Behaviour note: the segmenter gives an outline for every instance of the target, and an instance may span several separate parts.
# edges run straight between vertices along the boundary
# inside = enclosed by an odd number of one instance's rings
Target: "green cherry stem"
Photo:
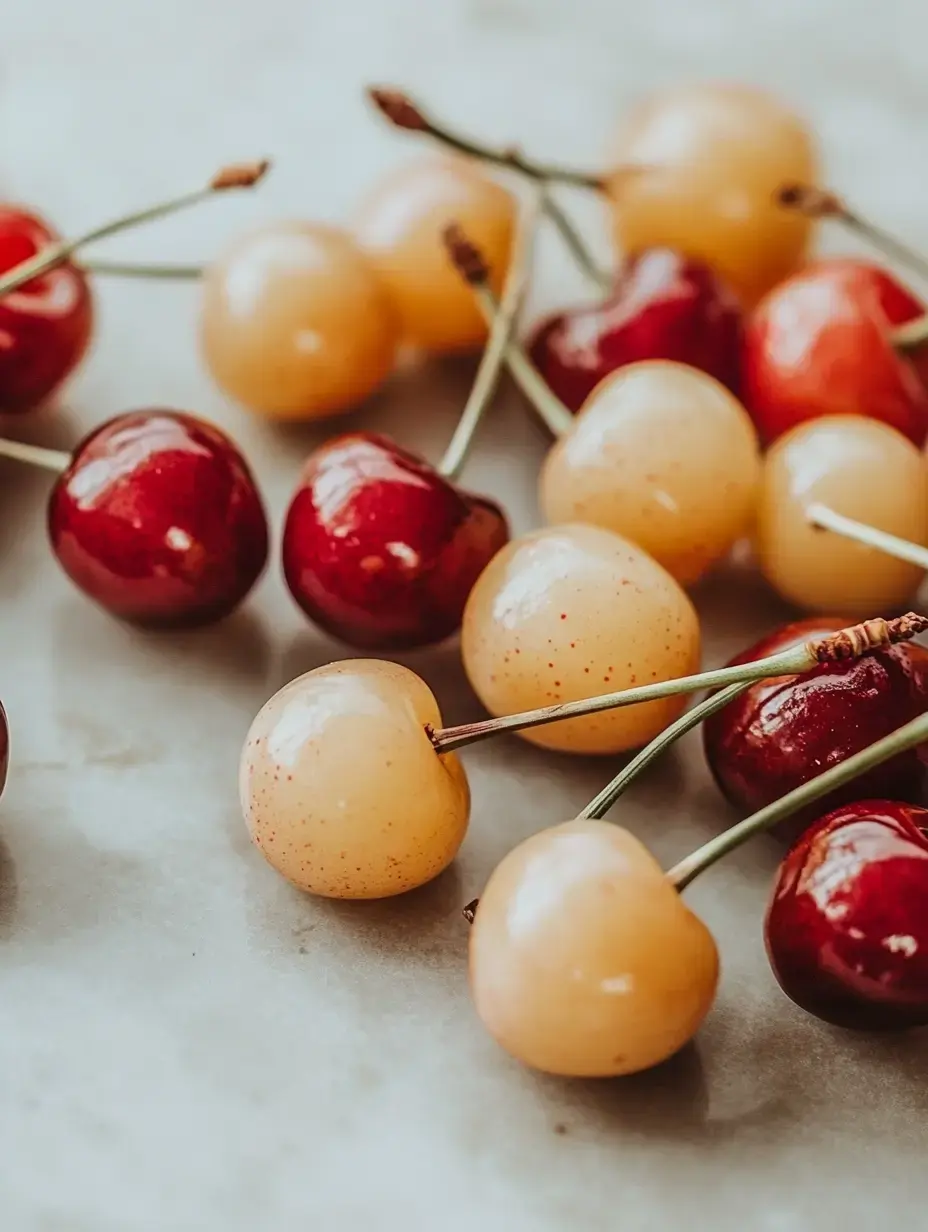
[[[563,436],[574,425],[574,416],[566,406],[550,389],[519,343],[513,339],[507,345],[505,351],[506,363],[515,381],[542,421],[555,437]],[[471,288],[478,306],[489,324],[493,324],[500,312],[500,306],[489,282],[489,269],[483,255],[458,224],[452,224],[444,230],[445,245],[452,263]]]
[[[865,652],[907,640],[928,629],[928,618],[915,613],[887,621],[877,617],[763,659],[574,701],[561,703],[515,714],[428,732],[436,752],[445,753],[505,732],[520,731],[544,724],[587,715],[648,701],[804,672],[820,663],[842,661],[858,657]]]
[[[494,394],[504,365],[506,351],[516,329],[531,271],[531,261],[540,213],[546,193],[542,184],[534,192],[521,220],[499,311],[495,316],[469,397],[448,447],[437,468],[440,474],[449,479],[457,478],[463,468],[480,422]]]
[[[370,87],[367,95],[382,115],[398,128],[420,133],[461,154],[517,172],[530,179],[545,184],[556,182],[599,192],[604,190],[605,182],[602,176],[528,160],[514,147],[493,147],[458,134],[430,117],[404,92],[392,88]],[[599,267],[569,216],[549,193],[544,203],[545,211],[578,265],[588,277],[604,290],[611,288],[611,278]],[[638,168],[629,167],[629,173]]]
[[[837,534],[928,570],[928,548],[845,516],[825,505],[817,502],[807,506],[806,517],[812,526]]]
[[[45,469],[57,474],[63,473],[72,462],[71,454],[62,451],[4,438],[0,438],[0,456]]]
[[[199,203],[218,193],[234,189],[250,188],[263,177],[269,165],[266,161],[234,165],[224,168],[204,187],[108,222],[72,239],[55,242],[0,276],[0,296],[10,293],[31,280],[66,262],[76,251],[85,245],[117,234],[147,222],[162,218]]]
[[[94,259],[81,262],[80,267],[83,271],[98,276],[138,279],[192,281],[202,278],[205,272],[204,265],[175,265],[155,263],[133,263]]]
[[[671,724],[635,756],[579,814],[579,818],[601,819],[648,765],[685,734],[722,709],[750,687],[750,682],[739,682],[717,692],[696,705]]]
[[[921,277],[928,279],[928,258],[852,209],[835,192],[810,185],[796,183],[782,186],[777,195],[777,200],[783,206],[813,219],[832,219],[867,241],[880,252],[892,260],[896,260]]]
[[[670,869],[665,876],[680,891],[722,857],[755,835],[771,828],[789,816],[893,757],[924,742],[928,737],[928,714],[923,714],[851,757],[804,784],[712,839]]]
[[[534,180],[559,182],[594,191],[602,191],[605,185],[601,175],[527,159],[514,147],[494,147],[459,134],[428,116],[404,91],[390,87],[372,86],[367,89],[368,98],[382,115],[397,128],[426,135],[456,152],[515,171]]]

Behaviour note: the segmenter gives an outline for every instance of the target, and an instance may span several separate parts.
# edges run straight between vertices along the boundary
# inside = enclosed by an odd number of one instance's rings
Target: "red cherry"
[[[469,593],[480,572],[510,537],[504,513],[493,502],[461,491],[428,464],[379,435],[358,433],[337,436],[310,455],[286,517],[282,547],[285,577],[296,602],[318,624],[347,643],[364,648],[391,649],[419,647],[441,641],[458,629]]]
[[[751,814],[916,717],[928,708],[928,650],[913,643],[902,643],[849,662],[823,664],[799,675],[758,682],[704,724],[703,737],[707,762],[723,794],[741,811]],[[909,750],[891,759],[815,806],[815,814],[861,795],[887,795],[916,800],[921,799],[925,772],[917,750]],[[751,662],[847,626],[848,620],[816,618],[783,626],[731,660],[733,664]],[[806,827],[809,813],[790,818],[780,832],[794,836]]]
[[[121,414],[96,430],[78,446],[68,467],[56,482],[49,501],[48,522],[51,544],[63,568],[79,588],[118,617],[147,624],[200,625],[228,616],[252,588],[267,562],[268,530],[264,507],[248,466],[234,444],[217,427],[186,413],[154,409]]]
[[[0,298],[0,412],[24,413],[44,401],[80,362],[91,338],[93,307],[88,281],[77,267],[67,262]],[[11,269],[59,239],[42,220],[21,210],[3,206],[0,210],[0,273]]]
[[[779,869],[765,924],[766,949],[776,978],[790,999],[817,1017],[840,1026],[862,1029],[889,1029],[928,1024],[928,810],[881,798],[847,804],[816,821],[792,848]]]
[[[737,393],[740,382],[741,313],[737,298],[708,266],[669,249],[650,249],[627,260],[619,272],[613,292],[604,303],[560,312],[539,323],[531,337],[530,356],[550,387],[570,409],[577,411],[600,381],[621,366],[642,360],[657,359],[678,361],[708,372]]]
[[[921,446],[928,433],[928,359],[917,360],[897,354],[890,341],[891,329],[924,314],[926,308],[887,272],[865,261],[834,259],[814,262],[776,287],[763,299],[746,323],[743,362],[745,402],[763,439],[768,443],[803,421],[828,415],[859,414],[882,420]]]
[[[6,782],[9,764],[9,728],[6,714],[2,703],[0,703],[0,796],[2,796]]]

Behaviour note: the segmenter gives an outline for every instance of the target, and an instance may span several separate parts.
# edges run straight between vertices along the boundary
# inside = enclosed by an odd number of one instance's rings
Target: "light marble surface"
[[[312,901],[286,888],[250,847],[238,810],[235,771],[240,744],[254,711],[287,678],[344,652],[302,622],[273,567],[245,611],[217,631],[161,638],[116,625],[81,599],[57,572],[43,537],[44,475],[3,464],[0,482],[0,693],[9,708],[16,761],[0,814],[0,1225],[4,1232],[233,1232],[378,1229],[526,1232],[680,1227],[757,1232],[870,1229],[889,1218],[922,1227],[928,1191],[924,1162],[927,1066],[924,1038],[874,1040],[845,1036],[806,1019],[777,992],[762,953],[760,920],[776,850],[761,841],[706,877],[691,894],[720,940],[725,972],[719,1002],[696,1046],[656,1073],[623,1082],[569,1084],[524,1073],[484,1036],[470,1009],[464,974],[466,929],[458,912],[510,845],[540,826],[569,818],[603,783],[608,766],[551,756],[515,741],[479,746],[466,756],[475,798],[471,833],[456,867],[430,887],[403,900],[359,907]],[[227,158],[271,154],[278,167],[259,195],[216,203],[111,246],[111,254],[205,258],[245,223],[284,214],[341,220],[373,176],[413,150],[373,121],[359,97],[366,78],[406,83],[447,117],[551,155],[595,162],[624,103],[643,90],[682,77],[743,75],[787,92],[820,128],[833,181],[886,223],[928,246],[928,98],[923,0],[663,0],[647,5],[625,0],[213,0],[13,0],[4,13],[0,63],[0,182],[5,196],[37,203],[67,232],[201,179]],[[195,287],[100,285],[98,343],[58,412],[29,425],[33,438],[65,445],[107,415],[142,404],[173,404],[218,419],[244,443],[278,520],[313,431],[274,431],[223,401],[200,369],[195,344]],[[728,820],[692,741],[633,790],[621,816],[669,862]],[[469,383],[465,365],[400,376],[354,423],[376,426],[437,457]],[[504,500],[521,530],[535,523],[534,478],[545,441],[510,393],[488,427],[468,477]],[[710,663],[782,615],[758,586],[716,583],[700,592]],[[406,659],[432,683],[450,722],[477,714],[453,646]],[[575,295],[581,285],[549,242],[541,259],[535,305]],[[580,217],[601,234],[596,204],[576,201]]]

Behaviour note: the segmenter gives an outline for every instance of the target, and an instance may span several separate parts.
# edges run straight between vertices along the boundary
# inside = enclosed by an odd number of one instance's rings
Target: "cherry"
[[[0,298],[0,413],[23,413],[43,402],[80,362],[90,341],[93,319],[93,303],[87,278],[73,263],[66,262]],[[0,272],[9,271],[59,239],[45,222],[29,212],[8,206],[0,208]]]
[[[296,602],[316,623],[352,645],[369,648],[409,648],[439,642],[459,628],[466,600],[479,574],[509,538],[506,517],[495,503],[462,491],[427,463],[378,434],[354,433],[332,438],[308,458],[286,517],[282,547],[285,577]]]
[[[839,1026],[862,1029],[890,1029],[928,1024],[928,810],[891,800],[869,799],[844,805],[817,820],[790,850],[779,869],[765,924],[767,952],[777,981],[793,1001],[819,1018]]]
[[[919,447],[928,435],[928,360],[898,354],[891,339],[892,328],[924,315],[925,307],[890,274],[869,262],[843,258],[815,261],[773,289],[750,316],[745,327],[743,371],[745,401],[763,439],[770,442],[802,421],[828,415],[857,414],[879,419],[903,433]]]
[[[601,380],[620,367],[643,359],[676,360],[710,373],[737,394],[740,381],[741,313],[737,298],[706,264],[687,258],[672,249],[654,247],[624,262],[609,297],[603,303],[566,310],[548,317],[537,326],[529,342],[530,357],[556,395],[573,411],[578,410]]]
[[[928,709],[928,650],[911,642],[874,651],[854,660],[824,663],[799,674],[755,682],[721,711],[707,719],[703,729],[704,747],[709,767],[722,792],[739,810],[756,811],[844,760]],[[924,775],[918,752],[911,748],[870,771],[868,775],[827,798],[826,809],[862,794],[884,794],[906,799],[920,799]],[[732,659],[732,665],[752,662],[835,631],[847,621],[818,618],[784,625]],[[790,832],[800,832],[804,828],[802,816],[790,819]]]
[[[235,445],[216,427],[191,415],[153,408],[123,414],[102,425],[79,444],[72,457],[63,456],[64,466],[49,498],[48,525],[52,547],[62,567],[77,586],[106,609],[123,619],[158,625],[200,625],[226,617],[249,592],[264,569],[268,551],[268,529],[264,508],[250,471]],[[49,459],[59,456],[43,450]]]
[[[0,703],[0,796],[2,796],[6,782],[9,764],[9,729],[7,717],[2,703]]]

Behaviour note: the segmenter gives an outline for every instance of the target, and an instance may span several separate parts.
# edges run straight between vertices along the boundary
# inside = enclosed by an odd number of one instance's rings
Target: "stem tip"
[[[371,86],[366,90],[370,100],[384,116],[394,125],[405,130],[425,132],[431,128],[424,115],[407,94],[399,89],[389,87]]]
[[[809,644],[809,650],[817,663],[839,662],[855,658],[868,651],[887,647],[913,638],[928,629],[928,618],[913,611],[889,621],[879,618],[865,621]]]
[[[251,187],[264,177],[270,166],[270,162],[267,158],[244,163],[232,164],[221,169],[210,182],[210,188],[214,191]]]
[[[462,909],[462,915],[469,924],[473,924],[479,902],[479,898],[475,898],[465,905]]]
[[[795,210],[810,218],[841,217],[846,213],[845,208],[839,197],[831,191],[819,188],[813,185],[798,183],[788,183],[781,186],[774,194],[774,201],[783,207]]]
[[[479,285],[487,282],[489,275],[488,265],[482,252],[468,237],[458,222],[452,222],[443,229],[443,238],[448,255],[463,278],[472,285]]]

